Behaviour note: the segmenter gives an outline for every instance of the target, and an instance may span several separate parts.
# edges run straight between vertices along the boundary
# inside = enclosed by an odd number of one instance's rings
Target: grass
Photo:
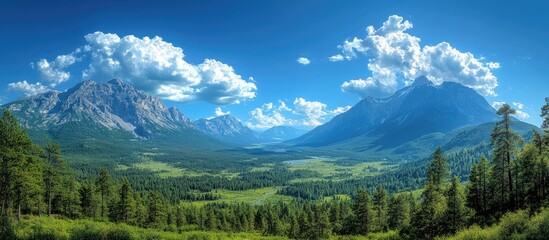
[[[169,240],[174,239],[288,239],[284,237],[278,237],[263,236],[258,233],[238,233],[211,231],[182,231],[181,233],[164,231],[153,229],[140,228],[123,224],[118,224],[107,222],[102,222],[85,219],[73,220],[61,219],[57,219],[53,217],[45,217],[27,216],[19,222],[12,223],[14,232],[17,239],[93,239],[164,239]]]
[[[210,203],[240,203],[259,204],[263,204],[268,202],[289,201],[295,198],[292,197],[281,195],[276,194],[279,188],[275,187],[267,187],[265,188],[253,189],[241,191],[234,191],[219,189],[211,192],[222,197],[218,200],[202,201],[195,201],[189,204],[200,206]]]
[[[289,166],[290,170],[310,170],[318,172],[322,175],[322,179],[317,178],[309,179],[298,179],[291,181],[294,182],[312,181],[321,180],[344,180],[352,178],[356,178],[370,176],[374,176],[382,173],[390,168],[393,168],[397,165],[385,165],[383,161],[373,162],[363,162],[350,166],[338,165],[337,162],[330,158],[312,158],[308,159],[302,159],[296,160],[307,162],[302,164],[290,164]]]
[[[351,196],[350,196],[346,194],[339,194],[335,195],[336,198],[343,200],[351,200]],[[324,201],[329,201],[327,202],[334,200],[334,196],[326,196],[324,197]]]
[[[140,162],[133,165],[132,167],[145,170],[149,170],[156,173],[160,178],[174,177],[189,176],[191,177],[204,175],[205,173],[187,170],[187,169],[175,167],[167,163],[162,162],[158,162],[150,160],[145,160],[147,161]],[[128,166],[121,165],[124,167],[117,167],[117,169],[123,169]]]

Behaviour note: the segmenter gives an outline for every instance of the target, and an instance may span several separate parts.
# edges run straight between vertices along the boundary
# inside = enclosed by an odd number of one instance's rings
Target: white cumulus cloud
[[[327,114],[326,109],[326,104],[316,101],[308,101],[303,98],[296,98],[293,103],[294,105],[294,113],[306,117],[303,121],[303,125],[308,126],[317,126],[323,124],[319,121]]]
[[[8,84],[8,89],[22,94],[26,96],[29,96],[34,95],[39,93],[43,93],[49,90],[46,86],[44,86],[39,82],[31,84],[30,84],[25,80],[17,82]]]
[[[221,108],[222,107],[216,107],[215,110],[215,116],[217,117],[221,116],[228,115],[231,113],[230,111],[224,112],[223,111]]]
[[[96,32],[85,36],[91,51],[92,60],[88,68],[83,74],[83,79],[103,79],[120,78],[127,81],[131,81],[138,88],[170,100],[182,102],[205,101],[220,105],[237,104],[241,101],[255,98],[256,85],[252,82],[248,82],[235,72],[231,66],[213,59],[207,59],[199,65],[190,64],[184,60],[183,48],[177,47],[157,36],[153,38],[146,37],[140,38],[130,35],[121,38],[115,34],[108,34],[100,32]]]
[[[322,124],[329,120],[333,117],[350,109],[350,106],[340,107],[330,110],[328,110],[326,104],[318,101],[309,101],[303,98],[296,98],[293,102],[293,108],[288,107],[285,101],[279,100],[277,104],[271,102],[263,104],[262,106],[254,109],[249,113],[250,119],[245,123],[248,127],[262,130],[281,125],[293,126],[303,128],[312,128]]]
[[[82,79],[87,80],[106,81],[114,78],[118,78],[131,83],[137,88],[169,100],[181,102],[204,101],[219,105],[235,104],[255,98],[257,89],[251,77],[245,80],[231,66],[214,59],[205,59],[202,63],[195,65],[184,60],[185,56],[182,48],[175,46],[158,36],[152,38],[146,37],[141,38],[131,35],[121,37],[116,34],[99,32],[95,32],[85,36],[86,44],[69,54],[57,56],[53,61],[42,59],[32,65],[40,74],[42,80],[41,85],[46,85],[52,88],[58,84],[69,79],[72,74],[64,69],[80,60],[89,62],[88,66],[82,73]]]
[[[518,118],[523,119],[527,119],[531,116],[529,114],[523,111],[524,106],[525,105],[519,102],[512,102],[513,106],[515,106],[516,110],[516,114],[515,114]]]
[[[433,46],[427,45],[421,46],[419,37],[414,36],[406,32],[413,27],[412,23],[399,16],[393,15],[388,18],[380,28],[376,29],[372,26],[368,26],[366,37],[362,38],[355,37],[351,40],[345,40],[343,44],[339,46],[342,56],[349,61],[363,55],[368,58],[367,68],[372,73],[370,78],[346,81],[341,85],[341,89],[346,92],[350,92],[365,96],[383,97],[395,92],[400,87],[412,81],[419,76],[426,76],[436,84],[448,81],[457,82],[477,90],[480,94],[495,96],[496,94],[494,90],[498,85],[497,79],[490,70],[499,68],[499,63],[493,62],[483,62],[483,59],[477,58],[471,53],[459,51],[446,42],[439,43]]]
[[[253,109],[249,114],[251,118],[247,121],[246,125],[251,128],[264,130],[275,126],[279,126],[284,125],[288,123],[288,119],[287,119],[276,109],[273,110],[273,103],[266,103],[262,107]]]
[[[344,59],[343,55],[339,54],[337,54],[329,57],[329,61],[334,62],[336,62],[344,60]]]
[[[343,107],[338,107],[335,109],[329,112],[334,116],[336,116],[347,111],[352,107],[350,106],[347,106]]]
[[[64,71],[64,69],[76,63],[79,59],[74,56],[74,52],[70,54],[62,55],[57,56],[53,61],[49,61],[46,59],[41,59],[35,63],[31,63],[31,67],[38,71],[41,79],[45,81],[50,87],[54,87],[59,84],[69,80],[70,76],[71,76],[70,72]]]
[[[299,64],[306,65],[310,64],[310,60],[309,59],[304,57],[301,57],[297,59],[297,61]]]

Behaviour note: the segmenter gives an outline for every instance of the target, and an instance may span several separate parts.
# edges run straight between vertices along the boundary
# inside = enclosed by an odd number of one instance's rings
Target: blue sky
[[[118,77],[149,93],[164,98],[167,105],[176,106],[185,114],[193,119],[230,113],[254,129],[264,129],[274,125],[291,125],[303,128],[311,128],[344,111],[366,96],[384,97],[409,83],[417,76],[426,75],[437,84],[443,81],[456,81],[476,89],[492,104],[500,102],[514,103],[524,121],[540,125],[539,113],[545,97],[549,96],[549,83],[546,72],[549,67],[549,39],[547,7],[542,1],[501,2],[497,1],[423,1],[419,3],[407,1],[167,1],[160,3],[149,1],[120,1],[116,3],[97,1],[60,1],[44,4],[39,1],[1,1],[0,10],[0,50],[3,56],[0,60],[0,102],[5,103],[26,95],[53,89],[62,91],[85,79],[105,81]]]

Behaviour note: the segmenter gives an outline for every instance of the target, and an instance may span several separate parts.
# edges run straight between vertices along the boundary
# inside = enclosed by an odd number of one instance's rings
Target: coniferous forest
[[[337,182],[311,182],[289,185],[278,192],[293,197],[290,201],[269,202],[264,204],[234,203],[211,203],[200,205],[186,204],[190,201],[219,199],[218,195],[207,191],[214,189],[230,189],[239,190],[267,186],[276,186],[296,178],[315,177],[311,171],[290,171],[283,166],[277,166],[268,173],[247,174],[245,178],[224,179],[206,178],[174,178],[170,180],[139,179],[137,174],[120,174],[113,176],[110,169],[105,167],[92,174],[77,174],[64,160],[60,142],[49,142],[44,146],[35,145],[14,115],[5,109],[0,120],[1,199],[2,203],[0,239],[130,239],[229,238],[362,239],[541,239],[547,237],[549,222],[549,126],[549,97],[540,114],[543,118],[542,133],[533,130],[531,139],[526,141],[510,127],[515,110],[505,103],[497,112],[500,118],[493,127],[489,145],[464,157],[448,155],[439,147],[432,155],[422,171],[421,165],[409,171],[424,174],[415,181],[409,181],[408,174],[396,173],[369,179]],[[466,178],[460,174],[463,170],[455,161],[450,163],[448,159],[466,159],[475,157]],[[199,191],[194,192],[173,190],[177,184]],[[341,193],[348,193],[352,198],[341,197]],[[330,199],[320,198],[332,195]]]

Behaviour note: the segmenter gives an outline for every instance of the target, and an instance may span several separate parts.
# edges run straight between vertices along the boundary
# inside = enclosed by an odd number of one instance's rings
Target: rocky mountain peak
[[[29,127],[47,128],[60,125],[70,122],[87,122],[103,126],[109,129],[119,129],[132,132],[137,136],[147,138],[160,131],[172,131],[184,128],[194,128],[191,121],[175,108],[168,109],[158,97],[149,95],[142,91],[136,89],[131,85],[119,79],[114,79],[107,82],[97,82],[90,80],[83,81],[65,92],[50,92],[19,100],[12,103],[6,104],[15,114],[20,116],[21,121]]]
[[[433,83],[425,76],[421,76],[417,78],[416,78],[412,84],[411,86],[417,86],[428,85],[432,85]]]

